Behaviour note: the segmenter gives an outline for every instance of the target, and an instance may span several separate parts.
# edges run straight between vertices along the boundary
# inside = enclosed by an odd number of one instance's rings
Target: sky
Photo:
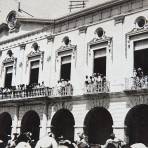
[[[56,18],[62,16],[66,14],[69,14],[69,1],[71,0],[20,0],[21,3],[21,8],[32,15],[37,18],[46,18],[51,19]],[[5,21],[8,14],[11,10],[17,10],[18,2],[19,0],[0,0],[0,24]],[[87,0],[87,7],[89,7],[102,3],[103,3],[111,0]]]

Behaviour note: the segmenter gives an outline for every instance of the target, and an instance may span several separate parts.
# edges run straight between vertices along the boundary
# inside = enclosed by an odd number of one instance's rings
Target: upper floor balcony
[[[84,89],[84,94],[88,94],[103,93],[108,93],[110,90],[110,84],[108,80],[107,82],[105,75],[104,77],[102,76],[90,76],[89,79],[87,75],[86,77]]]
[[[51,87],[47,87],[44,85],[38,85],[40,84],[34,85],[26,85],[26,87],[24,84],[20,85],[16,87],[14,86],[10,88],[0,88],[0,99],[11,99],[9,100],[15,99],[28,98],[45,97],[57,97],[72,96],[73,94],[73,89],[71,84],[63,85],[64,86],[60,85],[57,88],[57,86],[50,88]]]
[[[125,90],[137,90],[144,89],[148,89],[148,76],[144,76],[142,77],[136,77],[126,78],[125,81]]]

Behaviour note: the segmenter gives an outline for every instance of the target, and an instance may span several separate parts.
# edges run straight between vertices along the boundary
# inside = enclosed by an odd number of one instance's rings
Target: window
[[[71,72],[71,55],[67,56],[65,56],[61,58],[61,79],[68,80],[70,80]]]
[[[8,66],[10,67],[6,67],[6,72],[5,79],[5,83],[4,87],[9,88],[11,88],[12,82],[12,76],[13,70],[13,66]]]
[[[144,49],[142,50],[138,50],[134,51],[134,67],[137,71],[138,68],[141,68],[143,70],[143,74],[146,75],[148,75],[148,57],[147,59],[148,55],[148,49]]]
[[[37,61],[32,61],[31,64],[30,79],[30,84],[37,84],[38,83],[39,71],[39,60]]]
[[[93,72],[96,73],[103,74],[101,75],[106,76],[106,48],[102,48],[104,49],[94,50],[94,68]]]

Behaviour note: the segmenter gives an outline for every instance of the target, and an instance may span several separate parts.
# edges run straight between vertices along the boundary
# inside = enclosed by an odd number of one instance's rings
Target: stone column
[[[15,107],[15,112],[14,117],[12,123],[12,128],[11,135],[13,135],[15,133],[19,133],[18,128],[18,122],[19,110],[19,106],[17,104]]]
[[[48,113],[48,104],[46,103],[45,102],[44,106],[43,119],[42,117],[41,125],[40,134],[40,138],[47,134],[47,127]]]

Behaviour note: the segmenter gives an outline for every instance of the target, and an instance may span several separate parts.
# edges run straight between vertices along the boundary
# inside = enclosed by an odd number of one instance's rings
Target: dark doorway
[[[67,63],[69,64],[62,64],[61,67],[61,79],[68,80],[70,80],[71,70],[71,63]]]
[[[39,61],[33,61],[32,63],[31,61],[31,66],[30,79],[30,84],[37,84],[38,83],[39,71]]]
[[[148,75],[148,49],[144,49],[142,50],[138,50],[134,51],[134,67],[137,71],[138,68],[142,68],[144,75]]]
[[[10,114],[6,112],[2,113],[0,115],[0,139],[4,141],[4,142],[6,145],[9,139],[9,136],[8,135],[12,136],[11,135],[11,131],[12,121]]]
[[[12,77],[13,67],[11,65],[10,67],[6,67],[6,71],[5,80],[5,85],[3,85],[7,88],[11,88],[12,84]]]
[[[55,134],[55,138],[57,139],[62,136],[66,139],[73,141],[74,139],[74,127],[75,123],[74,118],[71,112],[66,109],[62,109],[58,111],[57,111],[53,117],[51,123],[52,129],[51,129],[54,134]]]
[[[94,59],[94,73],[99,73],[103,75],[104,76],[106,76],[106,57],[102,57]]]
[[[136,143],[144,143],[147,147],[148,145],[148,131],[147,133],[148,129],[148,105],[139,105],[137,106],[136,106],[129,111],[125,119],[125,125],[127,126],[126,133],[126,134],[129,138],[129,143],[130,145]]]
[[[110,135],[113,131],[112,127],[113,123],[113,121],[111,115],[105,108],[101,107],[95,107],[95,108],[89,111],[86,116],[84,122],[84,132],[88,137],[88,142],[91,144],[105,144],[106,140],[108,139]]]
[[[40,124],[40,118],[38,114],[34,111],[29,111],[26,113],[25,114],[22,119],[21,126],[21,134],[28,132],[31,132],[32,134],[32,139],[34,139],[36,143],[39,139],[40,126],[39,128]]]

